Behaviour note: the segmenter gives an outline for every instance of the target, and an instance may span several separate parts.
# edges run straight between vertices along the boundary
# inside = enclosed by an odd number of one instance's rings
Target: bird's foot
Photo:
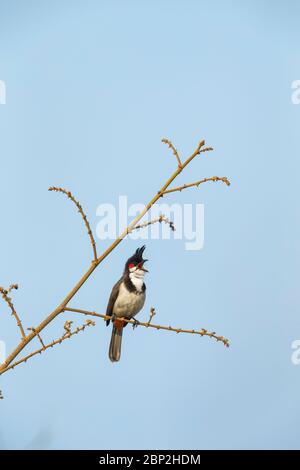
[[[132,327],[134,329],[141,324],[140,323],[140,322],[134,318],[131,320],[133,320]]]

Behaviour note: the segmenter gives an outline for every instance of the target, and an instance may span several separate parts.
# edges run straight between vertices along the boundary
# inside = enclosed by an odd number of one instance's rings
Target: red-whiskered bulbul
[[[144,268],[144,264],[147,260],[142,259],[145,246],[137,249],[133,256],[128,259],[125,265],[123,275],[120,279],[114,286],[111,292],[106,312],[106,315],[110,316],[113,323],[113,327],[109,350],[109,357],[112,362],[119,361],[121,353],[121,347],[123,328],[128,324],[121,319],[123,318],[132,319],[142,308],[145,302],[146,292],[146,287],[144,281],[145,272],[149,272]],[[106,324],[109,325],[111,319],[107,319]]]

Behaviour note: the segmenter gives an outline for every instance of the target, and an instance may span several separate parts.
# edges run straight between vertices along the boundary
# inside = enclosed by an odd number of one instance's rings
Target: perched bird
[[[109,350],[109,357],[112,362],[116,362],[120,360],[123,328],[128,324],[122,318],[132,319],[142,309],[145,302],[146,292],[146,287],[144,281],[144,276],[147,271],[144,267],[144,263],[148,260],[143,260],[143,254],[145,246],[137,249],[133,256],[128,259],[125,265],[123,275],[113,288],[110,295],[106,311],[106,315],[111,317],[113,327]],[[108,319],[105,324],[109,325],[111,319]]]

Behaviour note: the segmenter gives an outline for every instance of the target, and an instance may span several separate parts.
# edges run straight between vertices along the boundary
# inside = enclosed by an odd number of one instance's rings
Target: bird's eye
[[[131,269],[135,267],[136,266],[132,263],[129,264],[129,269]]]

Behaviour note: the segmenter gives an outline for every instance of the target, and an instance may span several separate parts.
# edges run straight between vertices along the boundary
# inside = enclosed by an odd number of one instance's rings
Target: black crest
[[[147,261],[146,259],[143,259],[143,253],[146,248],[144,244],[142,247],[137,249],[133,256],[130,257],[127,261],[125,267],[125,271],[128,270],[128,267],[130,264],[134,264],[135,266],[141,263],[143,263]]]

